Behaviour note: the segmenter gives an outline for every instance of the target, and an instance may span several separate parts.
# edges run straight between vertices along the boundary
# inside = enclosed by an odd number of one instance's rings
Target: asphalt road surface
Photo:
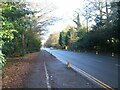
[[[47,88],[51,90],[53,89],[54,90],[58,90],[64,88],[70,88],[72,90],[74,88],[92,88],[90,89],[100,88],[100,86],[98,86],[85,78],[83,76],[73,70],[74,69],[69,68],[68,70],[67,66],[62,63],[58,60],[52,55],[46,51],[42,50],[40,52],[36,53],[36,57],[31,61],[32,67],[31,74],[30,72],[26,79],[24,83],[24,88],[43,88],[43,89],[44,90],[44,88]]]
[[[58,50],[52,49],[52,50],[48,48],[43,48],[47,51],[51,53],[59,59],[63,61],[68,61],[73,65],[81,69],[91,75],[103,82],[110,86],[114,88],[118,88],[118,68],[120,68],[120,65],[118,63],[118,58],[102,55],[98,55],[91,53],[84,53],[80,52],[82,53],[70,52],[72,51]]]

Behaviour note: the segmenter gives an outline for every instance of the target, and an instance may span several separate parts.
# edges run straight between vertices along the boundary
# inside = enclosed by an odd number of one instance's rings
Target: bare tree
[[[76,30],[79,30],[81,28],[80,17],[80,11],[75,11],[75,16],[74,14],[75,19],[73,19],[73,21],[77,26]]]
[[[98,0],[85,0],[85,2],[87,2],[84,8],[83,16],[85,17],[87,26],[87,31],[88,29],[88,24],[90,19],[94,21],[99,24],[98,27],[99,30],[100,27],[99,26],[102,26],[106,24],[107,27],[109,22],[110,8],[110,3],[107,2],[107,0],[100,1]],[[107,18],[102,18],[105,17]]]

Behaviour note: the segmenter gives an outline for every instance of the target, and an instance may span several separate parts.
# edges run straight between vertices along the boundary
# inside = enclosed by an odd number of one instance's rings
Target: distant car
[[[53,47],[50,47],[50,50],[53,50]]]

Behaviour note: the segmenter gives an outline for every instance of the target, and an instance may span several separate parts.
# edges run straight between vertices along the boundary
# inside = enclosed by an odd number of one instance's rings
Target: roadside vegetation
[[[54,19],[53,17],[47,17],[47,14],[52,11],[50,10],[42,9],[42,6],[40,11],[38,8],[38,10],[34,9],[30,4],[32,3],[22,2],[1,2],[0,5],[0,19],[1,23],[0,38],[0,65],[4,65],[6,62],[5,58],[15,57],[24,56],[25,54],[35,52],[40,50],[41,44],[41,35],[43,35],[45,30],[45,27],[53,23]],[[40,13],[39,14],[39,15],[36,14]]]
[[[33,17],[33,12],[30,10],[26,9],[26,4],[17,2],[4,2],[2,3],[1,4],[1,10],[2,14],[0,18],[1,18],[2,22],[2,30],[0,32],[0,38],[2,39],[0,45],[1,43],[0,47],[1,45],[0,49],[2,50],[0,57],[1,55],[2,63],[4,59],[3,55],[5,55],[5,57],[11,57],[24,55],[24,54],[32,51],[33,52],[39,50],[39,49],[41,45],[40,39],[39,36],[36,36],[37,33],[36,32],[32,30],[32,28],[31,24],[33,24],[32,19],[30,18]],[[33,46],[35,45],[36,47]],[[31,17],[29,17],[30,15]],[[27,39],[26,37],[27,35]]]
[[[64,30],[59,33],[57,33],[51,34],[46,43],[45,46],[49,47],[53,47],[63,49],[78,51],[93,51],[102,52],[109,53],[107,52],[114,53],[120,53],[119,48],[118,50],[120,43],[120,38],[118,34],[120,33],[120,29],[119,31],[120,25],[120,2],[101,2],[97,1],[85,0],[85,4],[83,10],[79,10],[79,9],[75,11],[73,22],[77,25],[76,26],[72,26],[68,25]],[[53,23],[56,19],[55,17],[47,17],[47,15],[52,11],[48,9],[42,9],[42,6],[40,10],[32,9],[31,8],[30,3],[20,2],[1,2],[0,5],[0,18],[1,22],[0,39],[0,64],[4,66],[5,60],[5,58],[12,57],[16,57],[23,56],[28,53],[34,52],[39,50],[41,46],[41,36],[45,33],[47,24],[48,25],[52,25]],[[84,17],[85,18],[86,26],[85,24],[84,26],[80,19]],[[88,25],[92,22],[96,23],[94,24],[90,27],[90,25]],[[37,16],[38,12],[40,14]]]
[[[49,46],[56,47],[62,49],[66,49],[76,51],[85,51],[96,52],[109,53],[113,53],[117,54],[120,53],[119,48],[118,50],[120,43],[120,38],[118,34],[120,33],[120,29],[119,31],[120,25],[120,2],[101,2],[97,1],[91,2],[93,1],[89,0],[88,1],[87,0],[83,9],[83,12],[80,10],[75,11],[75,16],[74,14],[75,19],[73,19],[73,21],[76,25],[76,27],[68,25],[64,30],[60,32],[58,42],[56,45],[56,46],[51,44],[51,46],[49,43]],[[83,25],[80,20],[81,20],[82,17],[84,17],[86,22],[86,25]],[[95,22],[95,24],[90,27],[89,28],[89,23],[91,22]],[[46,42],[46,46],[48,45]]]

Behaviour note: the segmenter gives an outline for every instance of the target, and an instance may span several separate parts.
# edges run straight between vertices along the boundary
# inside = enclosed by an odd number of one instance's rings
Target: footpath
[[[67,68],[67,66],[62,63],[55,57],[46,51],[45,50],[41,50],[41,51],[34,53],[32,53],[23,58],[18,58],[9,60],[8,64],[3,68],[2,82],[2,86],[3,90],[5,88],[53,88],[57,89],[66,88],[98,88],[98,86],[93,83],[82,76],[78,73],[72,69],[71,68]]]
[[[46,51],[43,50],[39,52],[37,57],[36,58],[37,62],[35,63],[34,63],[32,72],[31,73],[28,77],[25,83],[25,88],[98,88],[93,83],[89,81],[85,78],[80,75],[80,74],[69,68],[67,68],[67,66],[63,64],[53,56],[49,53]]]

